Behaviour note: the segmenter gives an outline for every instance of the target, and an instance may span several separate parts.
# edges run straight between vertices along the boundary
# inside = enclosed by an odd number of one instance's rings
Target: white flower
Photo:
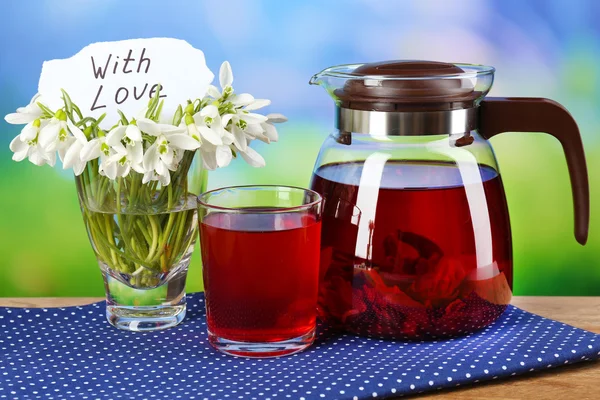
[[[210,105],[203,108],[200,112],[196,113],[192,116],[186,113],[185,117],[181,122],[180,127],[185,128],[189,136],[198,142],[200,146],[202,143],[202,138],[214,145],[219,145],[223,144],[222,137],[224,133],[222,128],[220,115],[217,107],[213,105]]]
[[[243,159],[250,165],[254,167],[264,167],[266,164],[264,159],[260,154],[250,147],[248,146],[244,151],[240,151],[240,153]]]
[[[143,157],[143,168],[146,173],[143,179],[143,183],[153,180],[158,178],[164,186],[170,184],[170,175],[169,171],[174,171],[176,170],[185,150],[197,150],[200,144],[194,139],[178,130],[164,132],[158,135],[155,141],[146,151]]]
[[[11,124],[24,124],[29,123],[37,119],[42,115],[42,111],[37,104],[39,100],[40,95],[36,94],[31,100],[29,104],[25,107],[19,107],[16,111],[16,113],[11,113],[5,116],[5,121]]]
[[[203,165],[206,169],[210,170],[214,170],[218,168],[222,168],[228,166],[232,160],[233,156],[231,146],[224,144],[216,146],[209,143],[205,143],[200,149]]]
[[[287,121],[287,119],[284,115],[280,114],[267,114],[267,121],[260,124],[263,131],[261,134],[254,136],[258,139],[268,144],[271,142],[278,142],[278,133],[273,123],[282,123]]]
[[[282,114],[272,114],[265,116],[251,112],[269,105],[271,101],[264,99],[255,99],[252,95],[245,93],[237,95],[232,88],[233,76],[230,64],[226,61],[220,66],[219,81],[221,90],[211,85],[208,89],[208,99],[212,98],[218,101],[219,107],[224,114],[221,119],[222,132],[208,124],[212,129],[220,134],[223,144],[219,145],[213,144],[203,144],[200,149],[204,167],[210,170],[229,165],[232,158],[232,151],[238,151],[246,162],[255,167],[261,167],[265,165],[265,159],[248,145],[252,140],[257,139],[267,143],[278,140],[277,131],[273,124],[287,121]],[[215,106],[207,106],[202,111],[211,107],[218,111]],[[211,117],[216,111],[210,110]]]
[[[112,147],[118,146],[117,153],[111,157],[111,160],[117,163],[117,175],[122,177],[127,175],[131,169],[135,170],[136,172],[143,173],[145,172],[141,164],[143,160],[143,145],[141,133],[139,129],[136,125],[129,125],[125,126],[119,126],[110,131],[105,142]],[[138,131],[128,137],[128,130],[130,134],[133,130],[128,127],[133,127]],[[121,143],[121,141],[125,142],[125,151],[122,151],[122,147],[118,147]],[[136,138],[139,131],[139,141],[134,141],[132,137]]]
[[[112,162],[111,158],[118,153],[126,153],[126,150],[120,142],[111,147],[107,142],[107,136],[102,135],[86,143],[83,147],[80,154],[81,161],[86,162],[100,157],[100,162],[99,171],[101,175],[104,175],[111,179],[115,180],[117,173],[117,166],[115,162]]]
[[[234,95],[232,86],[233,80],[233,76],[230,63],[226,61],[221,65],[219,77],[221,92],[214,86],[209,86],[208,91],[208,95],[216,99],[222,104],[229,105],[228,111],[221,117],[222,127],[229,133],[236,148],[243,151],[247,146],[246,133],[252,139],[261,134],[263,130],[260,124],[266,122],[267,118],[259,114],[249,112],[270,104],[270,100],[256,99],[251,95],[247,94]],[[207,106],[206,108],[212,107],[217,108],[214,106]]]
[[[70,131],[73,135],[73,139],[64,153],[60,155],[63,165],[63,169],[73,168],[75,175],[78,176],[84,171],[87,161],[84,161],[81,156],[82,150],[88,141],[84,133],[77,127],[69,121],[67,123]]]
[[[54,166],[56,161],[56,152],[48,152],[39,145],[37,137],[29,141],[25,142],[20,139],[20,136],[16,136],[10,143],[10,148],[14,153],[12,159],[18,162],[29,157],[29,161],[38,166],[41,166],[48,163],[50,166]]]
[[[255,101],[254,97],[250,94],[246,93],[238,94],[240,95],[235,94],[232,86],[233,80],[233,74],[229,61],[222,62],[220,69],[219,78],[221,89],[221,91],[213,85],[209,85],[207,92],[210,97],[221,100],[222,103],[226,100],[232,103],[236,107],[241,107],[249,105]]]
[[[143,184],[158,177],[163,185],[168,185],[170,182],[170,174],[169,170],[175,170],[174,165],[175,154],[176,150],[175,146],[171,146],[165,135],[160,135],[152,145],[147,150],[143,158],[143,167],[146,173],[143,179]]]
[[[233,76],[232,72],[231,67],[228,61],[224,61],[220,67],[219,80],[220,85],[222,90],[221,91],[213,85],[209,85],[207,92],[210,96],[216,99],[223,97],[226,97],[233,93],[232,85],[233,81]]]
[[[52,117],[48,123],[40,130],[39,137],[39,144],[47,151],[51,151],[60,150],[67,146],[68,146],[68,138],[69,134],[67,122],[67,116],[63,110],[58,110],[54,117]]]
[[[126,144],[131,143],[142,142],[142,133],[140,129],[137,125],[137,120],[133,119],[128,125],[120,125],[111,130],[111,132],[114,135],[119,137],[119,141],[123,140]],[[155,121],[147,120],[153,123]]]
[[[183,133],[185,132],[185,129],[172,125],[159,123],[147,118],[139,118],[136,122],[137,126],[141,131],[153,136],[158,136],[164,133],[168,134]]]
[[[185,128],[178,127],[168,124],[160,124],[148,119],[141,119],[137,121],[139,126],[142,131],[159,138],[162,137],[167,139],[168,144],[174,148],[178,148],[186,150],[195,150],[200,146],[198,142],[186,134]],[[156,139],[155,143],[159,141]]]
[[[143,158],[142,145],[140,142],[132,146],[127,145],[125,149],[121,148],[117,148],[115,153],[106,163],[114,163],[116,170],[116,176],[124,177],[128,175],[131,169],[132,169],[139,173],[146,173],[142,165]]]
[[[247,144],[247,138],[251,139],[255,138],[255,135],[262,132],[262,128],[260,124],[267,121],[267,117],[259,114],[249,113],[241,109],[236,109],[234,114],[227,114],[222,117],[223,126],[232,134],[234,139],[233,143],[240,151],[245,151]]]
[[[33,121],[28,123],[21,131],[19,136],[20,140],[24,142],[28,142],[36,138],[40,132],[41,128],[47,124],[48,120],[41,120],[38,118]]]

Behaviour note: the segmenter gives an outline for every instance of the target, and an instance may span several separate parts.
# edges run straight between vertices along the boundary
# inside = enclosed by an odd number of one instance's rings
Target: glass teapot
[[[510,131],[545,132],[559,139],[567,159],[575,207],[575,238],[583,245],[587,239],[589,216],[589,192],[584,152],[577,125],[565,108],[549,99],[521,98],[484,98],[491,88],[495,69],[487,66],[419,61],[393,61],[331,67],[313,76],[310,83],[324,86],[336,103],[335,131],[327,138],[320,151],[310,186],[325,198],[322,234],[319,298],[319,316],[327,322],[356,334],[395,339],[431,339],[464,335],[488,326],[504,312],[511,299],[513,275],[511,233],[506,199],[496,160],[488,139],[500,133]]]

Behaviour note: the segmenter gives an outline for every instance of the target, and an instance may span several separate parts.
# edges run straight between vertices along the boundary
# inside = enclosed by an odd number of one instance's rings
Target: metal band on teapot
[[[368,134],[375,136],[417,136],[426,135],[459,134],[467,133],[477,128],[478,109],[474,108],[440,111],[391,112],[358,110],[339,107],[336,107],[336,127],[341,131]]]

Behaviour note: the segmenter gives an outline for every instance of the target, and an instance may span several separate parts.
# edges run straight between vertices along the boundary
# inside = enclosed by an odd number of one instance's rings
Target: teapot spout
[[[321,73],[317,73],[310,78],[309,83],[311,85],[319,85],[323,82]]]
[[[310,78],[309,83],[311,85],[317,85],[323,87],[333,99],[337,102],[338,100],[336,93],[337,90],[343,89],[348,80],[352,79],[355,80],[362,80],[361,76],[354,75],[352,72],[362,64],[350,64],[348,65],[343,65],[327,68],[315,74]]]

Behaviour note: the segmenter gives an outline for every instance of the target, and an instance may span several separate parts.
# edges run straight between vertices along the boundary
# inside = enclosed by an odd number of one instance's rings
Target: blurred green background
[[[0,15],[0,81],[0,113],[4,115],[27,103],[35,92],[43,60],[69,57],[91,42],[142,37],[174,37],[184,39],[205,52],[208,65],[216,74],[223,59],[232,62],[236,91],[245,91],[273,101],[267,112],[283,112],[290,120],[280,128],[280,142],[268,146],[261,143],[254,146],[268,161],[265,169],[251,169],[239,159],[226,169],[210,173],[209,188],[235,184],[268,183],[307,186],[319,146],[333,126],[333,104],[323,90],[307,84],[311,75],[330,65],[396,59],[418,59],[487,64],[498,68],[491,96],[549,97],[565,105],[579,122],[587,155],[591,192],[591,226],[588,244],[583,248],[574,240],[571,192],[564,158],[559,143],[547,135],[510,133],[492,139],[506,188],[513,231],[515,295],[600,295],[600,236],[598,210],[600,183],[600,2],[594,0],[416,1],[228,1],[226,10],[221,1],[64,1],[6,2]],[[73,179],[58,166],[38,168],[27,162],[13,163],[8,145],[20,128],[0,121],[0,296],[102,296],[104,292],[101,276],[89,243],[78,207]],[[188,291],[202,290],[200,259],[196,250],[188,280]]]

